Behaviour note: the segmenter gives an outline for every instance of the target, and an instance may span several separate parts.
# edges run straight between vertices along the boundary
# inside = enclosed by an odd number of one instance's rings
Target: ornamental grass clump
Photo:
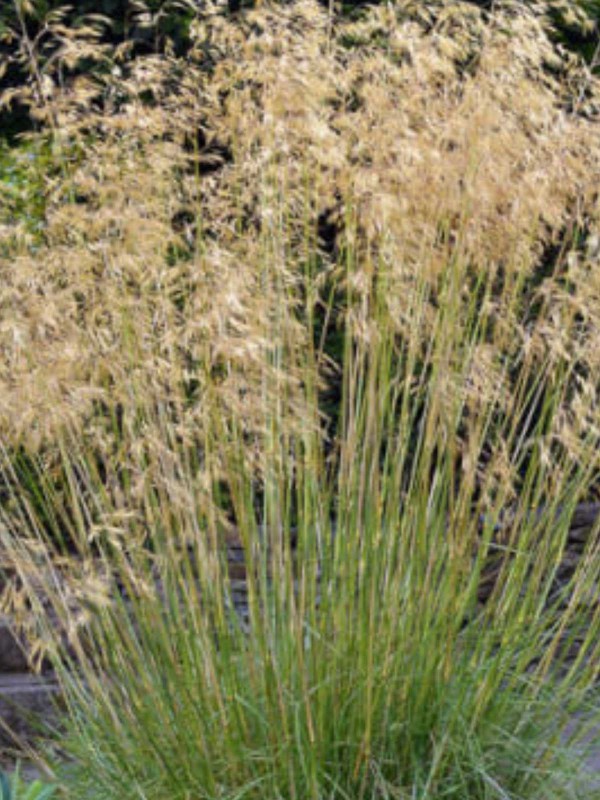
[[[598,263],[599,144],[593,118],[597,82],[549,41],[542,6],[502,3],[491,15],[464,3],[432,5],[426,19],[411,2],[372,10],[356,21],[333,23],[326,9],[305,1],[249,13],[233,23],[216,12],[196,21],[196,46],[188,58],[142,56],[109,73],[88,105],[68,93],[52,100],[61,169],[49,187],[43,235],[35,246],[15,233],[10,258],[2,258],[1,411],[4,497],[1,542],[16,577],[4,592],[4,606],[30,635],[33,659],[51,661],[60,679],[67,711],[60,745],[66,795],[75,798],[322,800],[590,798],[593,791],[561,731],[576,713],[593,725],[600,667],[600,537],[592,530],[567,578],[560,578],[571,514],[578,503],[597,496],[599,471],[600,270]],[[244,599],[227,557],[233,542],[244,554]]]

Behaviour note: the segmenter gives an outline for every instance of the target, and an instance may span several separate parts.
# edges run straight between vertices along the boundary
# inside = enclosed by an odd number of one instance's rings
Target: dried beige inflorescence
[[[43,245],[2,260],[0,410],[2,429],[35,445],[53,437],[62,424],[95,431],[97,404],[122,404],[134,440],[136,406],[150,400],[170,406],[181,432],[213,423],[206,397],[259,437],[263,432],[265,391],[286,397],[288,425],[303,417],[301,357],[309,335],[300,310],[306,262],[318,262],[319,281],[343,280],[356,303],[347,319],[365,347],[379,335],[373,313],[375,274],[386,274],[385,319],[400,337],[440,337],[437,301],[451,264],[456,271],[457,325],[470,298],[468,286],[497,279],[496,291],[482,299],[481,311],[495,331],[467,358],[449,343],[448,373],[439,386],[448,414],[458,401],[481,409],[489,402],[511,410],[505,361],[577,363],[588,378],[569,402],[581,418],[596,413],[590,376],[598,369],[597,258],[575,244],[575,229],[597,230],[600,153],[595,122],[570,100],[598,95],[597,82],[549,41],[546,4],[501,3],[491,15],[467,3],[399,3],[370,10],[359,22],[332,22],[326,10],[310,0],[256,11],[235,22],[215,13],[197,26],[197,48],[188,61],[164,57],[139,58],[109,80],[104,111],[89,105],[99,97],[86,83],[52,99],[64,155],[78,153],[52,181]],[[317,219],[331,220],[335,242],[318,241]],[[525,311],[535,296],[547,311],[526,321]],[[432,303],[422,306],[423,285],[429,285]],[[212,54],[214,68],[203,69],[205,52]],[[543,264],[555,247],[555,265]],[[342,276],[350,252],[350,275]]]

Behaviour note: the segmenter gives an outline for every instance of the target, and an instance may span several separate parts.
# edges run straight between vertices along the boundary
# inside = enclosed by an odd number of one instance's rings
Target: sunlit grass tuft
[[[74,798],[355,800],[591,797],[560,739],[571,716],[592,707],[600,670],[599,539],[592,532],[568,578],[559,578],[572,509],[599,490],[598,391],[597,132],[586,117],[565,107],[574,78],[531,11],[510,6],[488,25],[480,13],[462,7],[430,36],[404,3],[332,29],[327,13],[310,2],[253,13],[238,25],[217,16],[198,33],[198,53],[221,53],[209,78],[194,64],[153,57],[136,61],[108,92],[106,112],[72,109],[64,138],[88,136],[84,160],[67,163],[49,199],[44,246],[4,262],[4,303],[13,303],[3,334],[3,480],[7,490],[2,541],[19,576],[5,601],[58,671],[69,712],[62,747],[67,793]],[[240,589],[230,575],[226,550],[235,540],[245,551],[247,620],[232,609]]]

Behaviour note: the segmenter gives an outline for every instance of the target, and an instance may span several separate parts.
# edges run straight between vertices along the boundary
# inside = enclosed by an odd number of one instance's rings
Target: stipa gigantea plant
[[[556,522],[557,508],[572,507],[593,476],[595,442],[582,440],[580,463],[567,453],[553,462],[541,451],[555,418],[556,384],[543,388],[540,413],[530,433],[534,452],[508,419],[498,435],[514,462],[526,461],[513,538],[496,592],[483,610],[477,606],[477,581],[489,548],[493,526],[477,531],[475,479],[467,470],[457,488],[453,446],[469,387],[453,357],[480,336],[478,315],[469,315],[449,284],[439,308],[442,319],[424,365],[405,375],[410,349],[422,344],[417,332],[402,354],[386,305],[394,280],[381,264],[375,283],[359,305],[349,289],[343,421],[338,462],[330,473],[322,462],[314,397],[307,396],[300,430],[283,388],[301,365],[303,377],[315,369],[306,355],[299,365],[282,321],[289,298],[278,289],[275,307],[264,307],[272,328],[263,377],[264,426],[258,435],[260,473],[240,421],[215,401],[205,435],[202,476],[193,470],[170,415],[143,385],[135,392],[148,432],[146,452],[129,469],[144,476],[138,511],[118,512],[76,437],[65,443],[66,468],[72,484],[66,510],[80,565],[69,568],[40,545],[48,535],[25,516],[13,547],[25,582],[33,559],[36,578],[60,619],[71,649],[56,654],[71,714],[72,737],[64,746],[82,767],[72,790],[88,796],[197,796],[317,797],[562,796],[554,752],[557,717],[580,705],[597,674],[597,617],[588,618],[577,664],[558,674],[563,633],[582,622],[577,604],[597,579],[598,557],[592,545],[571,585],[564,588],[570,602],[545,602],[565,534],[566,517]],[[247,554],[250,631],[245,633],[226,604],[232,592],[223,555],[228,513],[233,514]],[[496,480],[497,501],[487,511],[496,519],[514,480],[509,461]],[[214,488],[217,479],[228,487],[231,506],[224,509]],[[409,404],[408,387],[421,380],[421,406]],[[525,511],[544,503],[548,512],[533,524]],[[536,366],[536,374],[558,367],[550,355]],[[298,541],[296,564],[289,546],[293,528]],[[420,431],[415,452],[409,452],[413,427]],[[482,404],[483,429],[494,411]],[[531,388],[524,390],[521,412],[529,407]],[[553,649],[558,659],[551,667],[544,657]],[[348,273],[361,269],[348,254]]]
[[[210,34],[225,54],[209,83],[191,68],[173,95],[172,78],[182,65],[150,59],[139,62],[126,88],[131,106],[83,122],[104,131],[73,180],[85,203],[58,191],[48,222],[48,249],[11,263],[5,296],[22,299],[6,323],[3,416],[16,433],[36,424],[40,441],[54,440],[61,481],[46,480],[40,459],[38,498],[31,504],[7,458],[2,471],[13,502],[4,508],[3,542],[19,576],[11,600],[36,637],[59,671],[69,713],[63,748],[70,765],[64,778],[73,797],[476,798],[591,796],[558,746],[562,721],[591,701],[598,676],[598,543],[592,536],[570,581],[556,584],[571,509],[597,485],[598,274],[593,242],[577,243],[577,225],[594,226],[595,142],[589,124],[560,110],[564,87],[543,66],[553,52],[534,16],[514,14],[488,30],[476,14],[458,40],[441,32],[431,40],[387,10],[341,30],[333,48],[327,17],[311,4],[253,16],[249,32],[217,19]],[[202,152],[190,172],[186,130],[200,120],[230,161],[205,175]],[[244,546],[249,624],[241,624],[231,607],[237,590],[227,567],[227,542],[234,537]],[[325,428],[320,406],[324,368],[337,360],[341,398],[337,424]],[[500,554],[500,570],[485,606],[477,596],[491,556]],[[183,203],[192,233],[186,251],[170,221]],[[454,63],[478,47],[476,74],[466,76]],[[135,102],[151,82],[157,95],[154,109]],[[362,37],[364,51],[347,51],[348,37]],[[323,217],[337,230],[333,241],[325,241]],[[499,535],[496,527],[508,507],[513,513]],[[41,299],[22,301],[34,285]]]
[[[439,310],[450,317],[430,347],[431,376],[422,390],[423,409],[402,408],[403,394],[419,375],[408,375],[385,309],[391,277],[380,270],[381,285],[360,311],[359,336],[348,322],[343,422],[338,463],[329,473],[319,457],[321,443],[307,406],[300,431],[283,391],[284,377],[266,365],[260,477],[240,421],[215,404],[204,442],[204,480],[200,483],[176,434],[174,421],[140,386],[139,403],[154,434],[135,470],[146,477],[137,512],[118,513],[76,437],[65,442],[66,468],[72,482],[67,508],[79,562],[77,568],[52,554],[47,534],[31,518],[13,519],[13,548],[24,583],[33,570],[39,589],[61,621],[67,647],[39,620],[62,678],[69,707],[71,737],[62,744],[80,767],[70,773],[74,793],[107,797],[137,792],[140,796],[277,797],[506,797],[568,796],[574,789],[557,773],[559,720],[581,706],[598,673],[597,610],[583,620],[581,600],[598,578],[597,544],[592,546],[562,598],[549,600],[552,576],[564,543],[566,520],[556,510],[572,507],[592,477],[589,464],[596,442],[582,442],[584,460],[545,461],[541,449],[552,419],[557,386],[547,387],[533,431],[534,451],[503,432],[501,437],[514,459],[527,461],[515,524],[500,582],[484,609],[477,605],[477,583],[491,547],[491,524],[476,529],[474,478],[467,473],[457,488],[452,438],[457,440],[461,383],[457,374],[451,397],[441,396],[451,351],[466,344],[448,293]],[[233,516],[245,547],[250,622],[246,633],[227,604],[233,593],[225,562],[226,512]],[[277,326],[268,361],[280,359],[286,376],[297,368]],[[576,664],[562,663],[564,634],[585,625]],[[506,472],[497,478],[498,501],[487,510],[496,519],[514,476]],[[217,478],[228,487],[231,506],[225,509],[207,480]],[[548,511],[533,523],[525,511],[542,503]],[[408,454],[411,428],[419,426],[416,453]],[[461,318],[474,337],[479,324],[462,311]],[[298,540],[296,560],[290,549],[292,531]],[[288,297],[277,294],[280,315]],[[378,329],[364,336],[368,322]]]

